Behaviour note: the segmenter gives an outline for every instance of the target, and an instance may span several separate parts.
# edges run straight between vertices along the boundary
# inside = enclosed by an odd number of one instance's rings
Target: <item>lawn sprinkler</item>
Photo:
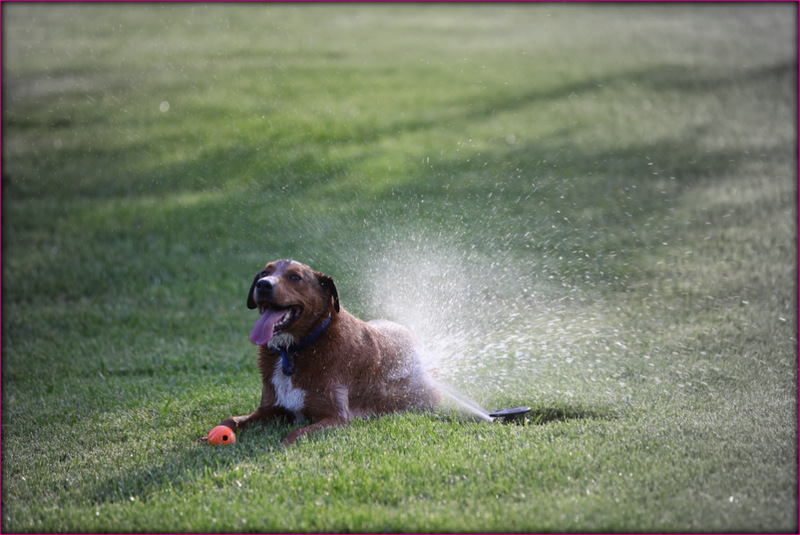
[[[524,425],[526,420],[523,415],[530,412],[531,408],[527,406],[518,406],[509,408],[499,409],[489,413],[489,416],[493,418],[493,421],[500,419],[501,423],[507,424],[508,423],[516,423]]]

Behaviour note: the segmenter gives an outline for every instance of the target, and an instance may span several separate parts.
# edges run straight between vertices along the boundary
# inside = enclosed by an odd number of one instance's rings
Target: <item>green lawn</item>
[[[3,4],[2,322],[2,530],[6,532],[287,532],[541,532],[545,531],[790,532],[798,531],[797,4],[202,4]],[[473,423],[449,403],[433,414],[405,414],[360,421],[282,449],[287,424],[248,429],[233,447],[213,448],[194,443],[222,418],[253,411],[261,394],[254,347],[246,339],[255,319],[244,303],[252,276],[267,260],[294,257],[336,278],[343,305],[362,318],[387,317],[411,326],[429,346],[444,380],[488,409],[526,404],[534,408],[527,426]]]

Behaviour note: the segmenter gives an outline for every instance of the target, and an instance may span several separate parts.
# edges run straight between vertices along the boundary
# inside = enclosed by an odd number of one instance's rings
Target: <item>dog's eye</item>
[[[292,281],[298,281],[302,280],[302,277],[300,275],[296,274],[291,274],[287,277]]]

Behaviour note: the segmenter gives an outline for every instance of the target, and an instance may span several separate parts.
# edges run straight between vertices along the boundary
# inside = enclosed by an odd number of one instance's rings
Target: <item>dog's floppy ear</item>
[[[314,272],[320,284],[325,291],[330,294],[333,300],[334,306],[334,310],[338,313],[340,310],[340,303],[338,293],[338,291],[332,278],[319,272]]]
[[[247,305],[248,309],[254,309],[258,307],[253,297],[254,292],[256,283],[261,277],[261,272],[255,276],[247,297]]]

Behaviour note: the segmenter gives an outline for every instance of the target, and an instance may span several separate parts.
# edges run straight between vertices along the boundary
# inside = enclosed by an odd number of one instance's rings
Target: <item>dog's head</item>
[[[289,345],[306,337],[331,314],[340,310],[338,292],[332,278],[313,270],[309,266],[290,260],[280,260],[270,263],[255,276],[247,299],[248,309],[258,309],[260,316],[250,336],[250,340],[257,345],[267,344],[281,346]]]

